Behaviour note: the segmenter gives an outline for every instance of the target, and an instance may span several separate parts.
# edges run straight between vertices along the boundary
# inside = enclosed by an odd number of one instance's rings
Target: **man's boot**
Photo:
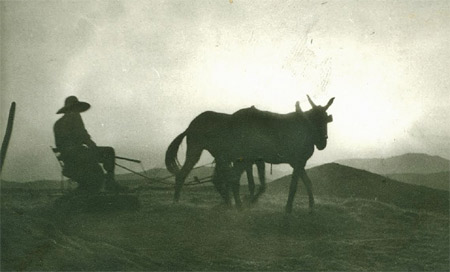
[[[118,192],[124,192],[128,191],[128,187],[126,186],[121,185],[116,182],[114,178],[114,174],[112,173],[106,173],[105,175],[106,185],[105,183],[105,188],[107,191]]]

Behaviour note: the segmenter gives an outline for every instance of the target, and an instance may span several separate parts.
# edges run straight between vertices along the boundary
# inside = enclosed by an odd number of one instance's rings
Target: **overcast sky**
[[[309,110],[306,93],[318,104],[325,104],[332,96],[337,98],[329,110],[335,121],[329,125],[329,143],[325,151],[316,151],[310,162],[322,163],[344,158],[365,157],[386,157],[411,152],[422,152],[450,158],[449,94],[450,80],[448,73],[450,54],[449,40],[450,18],[449,1],[244,1],[238,0],[188,1],[1,1],[1,135],[3,139],[10,102],[16,101],[17,107],[15,124],[2,179],[25,181],[44,178],[59,178],[59,167],[49,147],[54,144],[52,126],[60,116],[56,114],[67,96],[74,95],[92,105],[91,110],[82,114],[86,127],[97,144],[114,146],[118,155],[142,159],[146,168],[163,167],[165,150],[174,137],[186,129],[190,121],[203,111],[210,110],[228,113],[253,105],[261,109],[284,113],[294,111],[295,102],[299,100],[303,109]],[[184,158],[185,145],[178,156]]]

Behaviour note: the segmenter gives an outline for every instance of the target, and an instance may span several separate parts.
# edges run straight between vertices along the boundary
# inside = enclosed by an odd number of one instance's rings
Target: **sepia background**
[[[318,104],[325,104],[332,96],[337,98],[329,111],[335,121],[329,125],[329,144],[325,151],[315,153],[310,163],[317,164],[348,158],[388,157],[409,152],[420,152],[450,158],[450,133],[448,104],[450,80],[447,74],[450,56],[448,31],[450,22],[448,1],[204,1],[1,1],[1,134],[3,138],[10,102],[17,101],[17,111],[14,129],[3,174],[3,179],[24,181],[59,177],[59,167],[48,146],[54,145],[52,127],[67,96],[74,95],[93,106],[83,116],[86,127],[97,144],[114,146],[119,155],[142,159],[146,168],[162,167],[165,149],[173,138],[184,130],[195,116],[207,110],[229,113],[253,105],[260,109],[284,113],[293,111],[295,102],[300,101],[302,109],[309,110],[306,93]]]
[[[0,140],[5,135],[9,107],[14,100],[17,104],[14,128],[6,160],[1,169],[0,196],[0,271],[314,271],[449,271],[450,112],[449,107],[450,1],[336,1],[332,0],[310,1],[203,0],[195,1],[0,1],[1,44]],[[290,166],[283,165],[265,166],[267,189],[259,198],[252,197],[247,175],[242,175],[239,196],[243,205],[226,205],[210,182],[215,169],[207,153],[188,177],[178,202],[173,202],[175,177],[165,169],[164,161],[165,151],[171,141],[186,129],[196,116],[207,110],[230,113],[253,105],[260,109],[281,113],[294,112],[296,100],[305,111],[310,109],[306,94],[322,106],[335,96],[334,104],[326,111],[335,118],[328,126],[328,146],[322,151],[316,151],[308,163],[306,171],[311,180],[315,202],[313,210],[303,182],[299,182],[291,214],[285,210],[292,179]],[[61,116],[56,114],[70,94],[90,103],[93,108],[82,114],[86,127],[97,144],[115,147],[117,155],[143,160],[143,167],[129,162],[119,161],[142,175],[117,170],[116,182],[130,189],[125,193],[106,191],[83,193],[72,180],[62,179],[61,169],[50,148],[54,145],[53,124]],[[183,142],[178,153],[181,163],[187,146]],[[263,188],[255,170],[256,190]],[[95,182],[87,178],[79,181],[89,183]]]

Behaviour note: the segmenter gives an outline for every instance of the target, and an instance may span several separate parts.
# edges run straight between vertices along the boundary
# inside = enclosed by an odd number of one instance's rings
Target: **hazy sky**
[[[423,152],[450,158],[449,92],[450,42],[450,16],[449,1],[299,1],[244,1],[238,0],[188,1],[1,1],[1,135],[3,139],[10,102],[17,101],[15,125],[2,178],[25,181],[42,178],[59,178],[60,169],[48,146],[54,145],[52,125],[60,116],[55,114],[68,95],[75,95],[92,105],[91,110],[82,114],[86,127],[97,144],[115,146],[117,154],[143,160],[145,167],[163,167],[165,150],[174,137],[185,130],[191,120],[203,111],[210,110],[231,113],[241,108],[253,105],[261,109],[284,113],[294,111],[295,101],[299,100],[303,109],[309,110],[306,93],[318,104],[325,104],[332,96],[337,98],[329,110],[335,121],[329,125],[329,143],[325,151],[316,151],[310,162],[321,163],[349,157],[385,157],[410,152]]]

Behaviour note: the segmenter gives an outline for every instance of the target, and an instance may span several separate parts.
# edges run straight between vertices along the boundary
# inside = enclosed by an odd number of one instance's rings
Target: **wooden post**
[[[2,144],[0,152],[0,174],[5,160],[8,147],[12,132],[15,113],[16,102],[12,102],[11,105],[9,113],[7,126],[4,138]]]

